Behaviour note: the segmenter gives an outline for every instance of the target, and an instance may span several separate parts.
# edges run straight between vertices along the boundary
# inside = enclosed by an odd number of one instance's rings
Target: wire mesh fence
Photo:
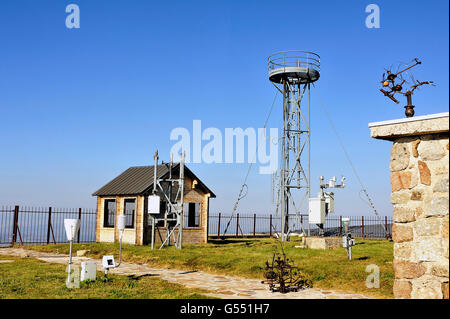
[[[2,206],[0,209],[0,246],[8,246],[15,243],[22,244],[38,244],[61,243],[67,242],[64,226],[64,219],[80,219],[80,229],[76,237],[75,241],[84,243],[89,242],[95,242],[96,222],[96,209],[68,208],[52,208],[13,206]]]
[[[210,214],[209,219],[208,236],[225,236],[238,237],[243,236],[268,237],[281,231],[281,220],[279,216],[250,214],[236,214],[233,216],[220,213],[218,214]],[[355,237],[379,239],[390,239],[392,232],[392,219],[386,216],[379,218],[372,216],[349,216],[349,231]],[[319,235],[319,227],[314,224],[309,224],[308,219],[308,215],[289,215],[288,221],[290,232],[295,233],[304,234],[310,236],[315,236]],[[343,216],[329,216],[326,221],[323,228],[325,236],[342,236]]]

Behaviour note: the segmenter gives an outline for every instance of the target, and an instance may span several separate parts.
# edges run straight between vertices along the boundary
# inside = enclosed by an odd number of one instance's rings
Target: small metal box
[[[157,215],[155,214],[160,214],[160,196],[154,195],[150,195],[152,196],[148,196],[148,214]]]
[[[325,199],[317,198],[310,198],[309,201],[309,224],[325,224],[326,217],[325,206]]]
[[[112,255],[106,255],[108,256],[103,256],[102,265],[104,269],[114,268],[115,266],[114,256]]]
[[[91,261],[87,261],[85,262],[81,262],[81,268],[80,281],[91,280],[96,280],[96,263]]]

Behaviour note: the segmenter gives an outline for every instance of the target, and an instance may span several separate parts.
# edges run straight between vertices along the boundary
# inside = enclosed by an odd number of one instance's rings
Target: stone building
[[[151,240],[151,220],[147,213],[147,206],[148,196],[152,194],[154,177],[154,166],[142,166],[138,167],[131,167],[92,194],[97,197],[96,242],[119,242],[119,232],[116,226],[118,214],[126,214],[126,226],[123,237],[123,243],[139,245],[149,244]],[[217,197],[189,168],[185,167],[183,244],[207,243],[209,207],[209,199]],[[161,212],[158,218],[164,219],[157,224],[158,231],[154,241],[159,244],[165,236],[168,225],[166,207],[166,202],[162,193],[158,192],[162,199],[160,204]],[[168,164],[159,164],[157,170],[157,178],[168,178],[169,170]],[[177,162],[172,169],[173,176],[179,176],[179,165]]]
[[[391,201],[394,207],[393,214],[394,223],[393,227],[394,255],[393,265],[395,274],[394,291],[395,298],[416,298],[449,299],[449,112],[369,124],[372,138],[387,140],[393,142],[390,158]]]

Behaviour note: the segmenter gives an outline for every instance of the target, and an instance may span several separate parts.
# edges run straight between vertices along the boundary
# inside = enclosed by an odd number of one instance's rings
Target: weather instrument
[[[414,105],[412,105],[412,96],[415,90],[419,87],[426,84],[433,85],[435,84],[431,81],[416,81],[410,69],[423,63],[416,58],[409,62],[404,68],[400,69],[400,66],[397,68],[401,70],[394,73],[391,69],[387,70],[383,74],[381,83],[383,88],[379,89],[382,93],[393,101],[398,104],[401,103],[395,98],[395,94],[400,94],[406,96],[407,100],[407,104],[405,107],[405,113],[406,117],[410,117],[414,116]],[[409,79],[407,79],[407,75],[409,75]],[[404,87],[409,85],[409,88]]]
[[[64,219],[64,225],[67,238],[70,244],[69,255],[68,271],[68,275],[66,284],[70,287],[72,280],[72,246],[74,238],[80,227],[80,220],[76,219]]]
[[[337,181],[336,177],[331,178],[327,183],[324,183],[324,177],[320,175],[320,191],[317,198],[309,198],[309,224],[316,224],[319,228],[319,235],[322,236],[324,235],[324,230],[323,230],[327,215],[334,212],[334,198],[335,196],[333,192],[326,192],[325,189],[332,188],[345,188],[345,177],[341,177],[341,184],[337,184],[336,181]]]
[[[106,277],[109,270],[114,268],[118,268],[120,266],[122,259],[121,255],[123,234],[125,228],[126,222],[126,215],[122,214],[117,217],[118,218],[118,222],[117,227],[119,231],[119,263],[117,264],[115,263],[113,255],[109,255],[103,256],[102,261],[102,265],[104,269],[105,275]]]
[[[355,240],[352,236],[349,230],[349,226],[350,220],[349,218],[342,218],[343,231],[343,235],[342,242],[343,248],[346,248],[347,252],[348,259],[351,260],[352,258],[352,248],[355,244]]]

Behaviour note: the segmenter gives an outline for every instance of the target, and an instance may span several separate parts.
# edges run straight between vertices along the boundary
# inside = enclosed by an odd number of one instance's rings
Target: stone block
[[[441,294],[435,289],[434,289],[431,287],[421,287],[419,288],[414,290],[414,291],[411,295],[412,298],[415,299],[439,299],[441,298]]]
[[[431,185],[431,174],[430,170],[425,162],[419,160],[418,163],[419,174],[421,183],[425,185]]]
[[[399,206],[395,206],[393,213],[393,218],[394,222],[398,223],[402,223],[411,222],[415,221],[415,212],[412,208]]]
[[[442,250],[441,241],[440,237],[437,236],[431,237],[422,237],[418,239],[414,246],[414,252],[417,260],[422,261],[430,262],[437,261],[442,257]]]
[[[426,161],[431,160],[438,160],[445,156],[445,150],[442,146],[439,140],[435,140],[429,139],[431,140],[422,140],[420,144],[418,146],[418,152],[421,159]]]
[[[417,219],[421,217],[422,215],[423,217],[424,212],[422,208],[423,207],[416,207],[415,210],[415,218]]]
[[[396,243],[407,242],[413,240],[413,228],[409,225],[394,224],[392,227],[392,233],[393,241]]]
[[[449,277],[449,264],[447,263],[437,263],[431,266],[431,274],[435,276],[442,277]]]
[[[439,218],[425,218],[417,221],[414,225],[415,234],[419,236],[427,236],[438,235],[440,229],[441,223]]]
[[[412,285],[410,281],[404,280],[397,280],[397,278],[394,282],[393,289],[394,297],[398,299],[408,299],[411,297]]]
[[[394,258],[397,259],[409,260],[411,256],[411,248],[412,244],[411,242],[408,242],[404,243],[395,243],[394,246]]]
[[[431,275],[425,275],[418,279],[412,281],[413,285],[412,289],[411,298],[418,299],[442,299],[442,292],[441,281],[435,277]]]
[[[403,171],[401,172],[392,172],[391,175],[391,186],[392,192],[395,192],[404,189],[410,189],[417,185],[417,177],[410,171]]]
[[[410,159],[410,154],[409,147],[408,143],[394,143],[394,144],[391,149],[391,156],[390,167],[391,171],[400,171],[408,167]]]
[[[425,274],[426,268],[425,266],[420,263],[416,263],[407,261],[398,260],[394,260],[393,263],[394,270],[396,279],[411,279],[418,278]]]
[[[431,161],[427,162],[427,164],[431,172],[432,176],[437,176],[439,175],[448,176],[449,170],[449,164],[448,157],[446,157],[438,161]]]
[[[91,251],[89,250],[77,250],[76,255],[78,256],[76,257],[80,257],[84,256],[89,252]]]
[[[409,202],[410,198],[410,191],[404,190],[400,190],[402,191],[395,192],[391,194],[391,203],[394,204],[405,204]]]
[[[420,191],[415,191],[415,190],[411,192],[411,195],[410,199],[416,201],[421,201],[423,197],[422,196],[422,192]]]
[[[449,214],[449,200],[448,196],[444,197],[434,197],[431,201],[429,209],[428,208],[425,212],[425,216],[427,217],[432,216],[445,216]]]
[[[332,248],[341,247],[342,245],[342,238],[340,237],[306,237],[306,239],[305,244],[307,248],[314,249],[323,249],[323,250]]]
[[[449,191],[449,177],[447,176],[437,180],[433,187],[433,192],[439,192],[448,193]]]

